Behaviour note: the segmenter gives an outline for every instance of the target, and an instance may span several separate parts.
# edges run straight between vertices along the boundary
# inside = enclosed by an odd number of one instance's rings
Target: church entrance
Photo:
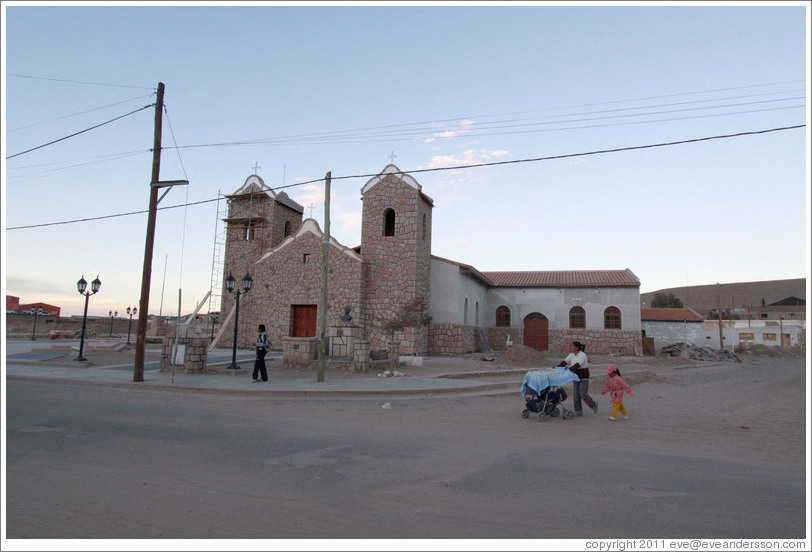
[[[544,351],[548,350],[548,319],[541,313],[535,312],[528,315],[524,318],[523,344],[528,347],[532,348],[539,351]]]
[[[317,305],[292,305],[292,315],[293,325],[291,337],[315,337],[317,328]]]

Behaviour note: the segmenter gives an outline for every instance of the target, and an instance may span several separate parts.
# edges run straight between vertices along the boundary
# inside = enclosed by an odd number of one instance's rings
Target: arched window
[[[617,307],[612,306],[605,308],[604,315],[604,329],[621,329],[621,315],[620,311]]]
[[[383,236],[395,236],[395,223],[396,215],[393,209],[390,208],[385,210],[384,215],[384,223]]]
[[[569,314],[569,329],[582,329],[586,328],[585,319],[585,311],[581,306],[576,306],[571,308]]]
[[[288,237],[291,233],[291,225],[290,221],[286,221],[284,227],[284,237]]]
[[[468,306],[469,302],[467,296],[464,301],[463,323],[463,325],[468,325]]]
[[[510,309],[506,306],[499,306],[496,310],[495,327],[510,327],[511,319],[511,314]]]

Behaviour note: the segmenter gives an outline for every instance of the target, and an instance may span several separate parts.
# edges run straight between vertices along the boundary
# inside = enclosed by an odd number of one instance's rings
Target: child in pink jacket
[[[617,367],[613,365],[609,365],[607,369],[607,379],[602,394],[610,393],[611,398],[613,405],[613,410],[608,420],[616,422],[618,411],[622,414],[624,419],[627,419],[627,411],[623,403],[623,395],[624,391],[630,395],[635,395],[622,378]]]

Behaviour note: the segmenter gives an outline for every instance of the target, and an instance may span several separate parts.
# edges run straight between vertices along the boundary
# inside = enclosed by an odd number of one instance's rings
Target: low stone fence
[[[549,350],[566,354],[570,349],[572,341],[576,340],[582,342],[586,347],[586,354],[610,354],[630,356],[642,356],[642,334],[639,332],[619,330],[549,330],[548,345]]]
[[[283,358],[283,367],[288,368],[300,368],[317,370],[318,366],[318,339],[314,337],[305,338],[283,337],[281,341]],[[357,372],[366,372],[370,366],[370,344],[367,340],[354,339],[352,357],[328,357],[326,361],[326,368],[332,370],[353,370]]]

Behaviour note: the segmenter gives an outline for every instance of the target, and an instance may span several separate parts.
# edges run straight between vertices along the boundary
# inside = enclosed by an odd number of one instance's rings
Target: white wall
[[[698,346],[710,346],[703,343],[706,333],[702,321],[693,322],[669,321],[642,321],[642,328],[646,333],[646,337],[654,339],[654,348],[658,350],[663,347],[677,343],[689,343]],[[718,343],[718,328],[716,342]]]
[[[569,328],[569,312],[572,307],[577,306],[584,308],[586,315],[586,330],[602,330],[604,326],[604,310],[609,306],[616,306],[621,312],[621,329],[625,331],[641,331],[639,291],[637,288],[498,288],[488,290],[488,301],[487,320],[495,321],[495,312],[497,307],[504,305],[511,309],[511,327],[522,327],[524,318],[530,313],[539,312],[548,318],[550,330],[564,330]]]
[[[493,326],[493,319],[485,319],[487,296],[487,288],[477,280],[470,276],[461,273],[458,265],[432,258],[431,265],[431,288],[430,311],[432,322],[440,324],[444,323],[485,326]],[[464,308],[466,298],[468,301],[468,314],[466,322]],[[477,320],[477,304],[479,304],[479,315]]]
[[[800,344],[804,333],[806,321],[794,320],[790,321],[768,320],[735,320],[731,321],[723,320],[722,325],[724,344],[724,348],[729,350],[739,345],[742,340],[740,334],[753,334],[753,341],[746,341],[755,345],[780,346],[781,342],[780,333],[788,334],[790,338],[790,346],[796,346]],[[703,322],[703,335],[698,342],[693,343],[700,346],[719,348],[719,322],[715,320],[707,320]],[[776,334],[776,340],[765,339],[765,334]]]
[[[458,265],[433,258],[431,262],[431,290],[430,311],[433,323],[447,323],[493,327],[495,323],[495,312],[499,306],[504,305],[511,309],[511,327],[522,328],[524,317],[536,311],[548,317],[550,330],[564,330],[569,328],[569,311],[575,305],[583,307],[586,313],[587,330],[602,330],[604,326],[604,310],[609,306],[616,306],[621,312],[621,330],[635,332],[641,331],[639,288],[490,288],[471,276],[461,273]],[[465,321],[464,304],[468,298],[468,317]],[[479,318],[475,320],[477,303],[479,303]]]

